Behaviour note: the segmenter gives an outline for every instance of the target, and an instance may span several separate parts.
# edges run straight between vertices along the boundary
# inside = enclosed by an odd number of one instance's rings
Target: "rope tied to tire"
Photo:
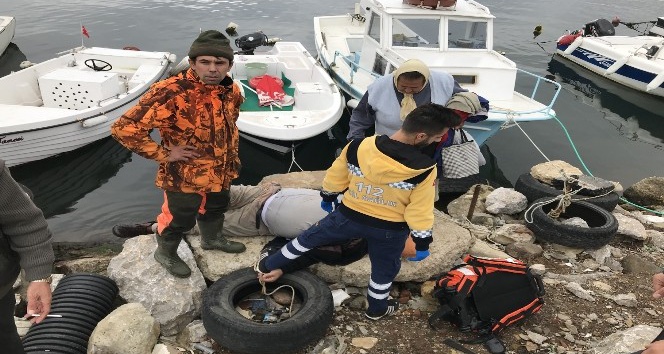
[[[282,285],[279,286],[269,293],[267,290],[266,284],[263,280],[259,279],[259,283],[261,284],[261,293],[266,296],[270,296],[272,295],[282,288],[283,288],[287,287],[291,289],[292,293],[291,300],[290,304],[288,308],[288,311],[289,319],[292,314],[292,310],[295,297],[295,289],[291,286],[286,284]]]

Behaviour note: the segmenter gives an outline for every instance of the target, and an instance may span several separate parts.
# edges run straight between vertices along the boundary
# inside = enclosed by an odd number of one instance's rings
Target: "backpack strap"
[[[364,139],[365,138],[360,138],[356,139],[353,139],[348,145],[346,155],[347,162],[359,168],[359,162],[357,156],[359,146]]]

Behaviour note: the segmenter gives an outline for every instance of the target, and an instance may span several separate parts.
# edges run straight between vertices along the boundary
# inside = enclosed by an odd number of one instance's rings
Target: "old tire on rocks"
[[[614,237],[618,228],[618,223],[613,214],[598,206],[584,201],[573,201],[566,210],[560,217],[565,218],[579,217],[586,221],[588,228],[572,225],[563,224],[547,215],[548,212],[556,207],[558,202],[554,201],[546,204],[536,206],[532,212],[532,220],[526,220],[526,226],[534,233],[536,238],[545,241],[575,248],[599,248],[609,243]],[[542,198],[534,202],[535,205],[552,199],[551,198]]]
[[[525,196],[528,200],[531,203],[538,199],[546,197],[554,197],[563,193],[562,190],[541,182],[533,177],[530,173],[525,173],[519,176],[514,186],[515,191],[519,192]],[[619,194],[612,192],[604,196],[585,199],[589,196],[578,194],[573,195],[571,199],[583,199],[585,201],[598,206],[610,212],[610,211],[614,210],[619,200]]]
[[[269,290],[281,285],[290,285],[295,289],[296,295],[301,301],[301,308],[290,318],[277,323],[263,323],[255,322],[242,316],[236,309],[237,304],[246,297],[261,290],[261,286],[253,269],[245,268],[233,272],[219,279],[206,290],[203,300],[202,315],[203,324],[209,336],[222,346],[234,352],[255,354],[286,353],[300,350],[308,344],[323,337],[332,320],[333,314],[333,302],[330,290],[325,282],[308,271],[301,271],[285,274],[276,282],[270,284]]]

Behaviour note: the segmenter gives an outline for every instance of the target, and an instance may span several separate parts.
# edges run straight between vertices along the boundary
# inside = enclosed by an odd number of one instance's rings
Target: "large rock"
[[[212,281],[216,281],[221,277],[234,271],[240,269],[253,266],[257,260],[262,248],[267,242],[273,238],[272,236],[238,237],[228,237],[229,240],[241,242],[246,246],[245,252],[237,254],[232,254],[217,250],[203,250],[200,245],[201,241],[200,236],[194,235],[188,235],[187,239],[192,248],[197,263],[204,277]]]
[[[624,191],[623,196],[631,202],[644,206],[653,208],[660,207],[664,207],[664,177],[650,177],[642,180],[631,186]]]
[[[623,235],[638,240],[642,241],[647,239],[647,235],[645,227],[635,218],[629,217],[619,213],[613,213],[613,214],[618,222],[618,227],[617,234]]]
[[[511,188],[506,188],[500,187],[493,191],[486,198],[485,205],[487,212],[494,214],[516,214],[526,209],[528,202],[527,197]]]
[[[468,212],[471,204],[474,191],[477,185],[473,185],[466,193],[448,204],[447,208],[449,215],[458,220],[463,220],[467,219]],[[494,188],[488,185],[481,185],[480,190],[476,204],[473,213],[486,213],[487,211],[485,205],[486,198],[490,193],[494,191]]]
[[[449,269],[457,258],[466,253],[473,241],[469,231],[453,222],[442,212],[434,210],[435,220],[433,230],[433,241],[430,247],[431,255],[423,261],[413,262],[402,260],[401,269],[395,280],[400,282],[409,281],[421,282],[425,281],[433,275],[438,274],[443,270]],[[345,267],[318,264],[311,267],[312,271],[328,282],[336,283],[338,282],[355,286],[367,286],[370,276],[370,262],[368,256]]]
[[[160,324],[163,335],[175,335],[200,314],[200,308],[202,297],[202,293],[206,288],[206,283],[194,260],[193,254],[185,242],[181,242],[178,248],[178,254],[189,266],[193,270],[190,278],[178,278],[173,276],[154,260],[153,254],[156,248],[155,235],[145,235],[129,239],[124,243],[122,252],[112,259],[109,265],[107,273],[117,284],[120,290],[120,296],[128,302],[133,302],[142,304]]]
[[[143,305],[136,303],[129,303],[119,307],[112,312],[101,321],[97,325],[92,333],[88,343],[88,354],[147,354],[151,353],[157,341],[160,331],[159,323],[148,312]]]
[[[568,177],[578,177],[583,174],[581,170],[564,161],[557,160],[547,162],[538,164],[532,167],[530,173],[536,179],[546,184],[553,185],[555,180],[561,178],[563,174]]]
[[[599,342],[594,344],[589,352],[591,354],[618,354],[631,353],[643,350],[645,346],[653,340],[660,332],[662,328],[646,325],[638,325],[622,331],[614,333]]]

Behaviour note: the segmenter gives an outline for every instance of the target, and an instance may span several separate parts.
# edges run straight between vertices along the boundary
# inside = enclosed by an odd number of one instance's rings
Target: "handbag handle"
[[[464,143],[468,142],[468,139],[463,129],[459,128],[454,130],[459,133],[461,138],[461,142],[459,143]]]

